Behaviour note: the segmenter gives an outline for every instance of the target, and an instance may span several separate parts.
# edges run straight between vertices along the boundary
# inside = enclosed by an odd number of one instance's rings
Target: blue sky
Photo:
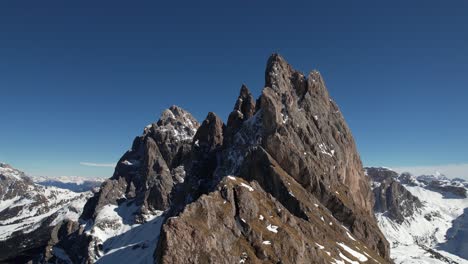
[[[448,1],[214,1],[192,1],[172,3],[166,1],[1,1],[0,6],[0,159],[35,175],[111,176],[113,168],[109,166],[89,166],[114,164],[129,147],[134,137],[140,134],[144,126],[156,120],[163,109],[175,103],[191,112],[201,121],[208,111],[214,111],[225,119],[232,108],[240,87],[245,82],[257,97],[263,87],[266,58],[273,52],[279,52],[297,69],[306,72],[317,68],[324,77],[331,95],[340,106],[355,136],[364,164],[394,167],[421,167],[461,165],[468,163],[468,103],[468,29],[468,1]]]

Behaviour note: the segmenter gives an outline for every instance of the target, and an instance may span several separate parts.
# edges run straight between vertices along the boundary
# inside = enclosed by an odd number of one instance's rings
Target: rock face
[[[199,125],[197,121],[186,111],[176,106],[172,107],[163,112],[159,121],[149,125],[144,129],[143,135],[135,138],[131,150],[127,151],[118,162],[112,178],[104,182],[99,193],[90,201],[86,205],[82,219],[89,219],[95,217],[96,212],[104,205],[112,204],[117,205],[120,199],[134,200],[144,214],[149,210],[164,210],[168,208],[171,200],[171,193],[175,185],[184,181],[185,173],[184,167],[185,163],[190,156],[190,145]]]
[[[379,229],[373,213],[373,195],[350,131],[338,107],[330,98],[321,75],[316,70],[306,76],[292,68],[281,56],[274,54],[268,59],[265,76],[265,86],[260,97],[256,101],[244,84],[226,126],[216,114],[210,112],[200,126],[188,113],[176,106],[165,111],[158,122],[146,128],[143,135],[135,139],[131,150],[122,157],[117,166],[113,177],[103,184],[100,192],[87,202],[81,220],[85,227],[61,239],[59,246],[73,262],[84,263],[108,260],[116,256],[128,257],[133,254],[147,262],[168,263],[338,263],[358,261],[369,263],[390,263],[388,243]],[[122,246],[123,240],[152,225],[151,221],[163,227],[145,242],[133,240]],[[149,249],[151,261],[145,257]]]
[[[373,190],[375,199],[374,211],[378,213],[383,213],[391,219],[400,224],[404,222],[404,220],[414,215],[415,212],[423,206],[420,200],[414,196],[397,180],[399,176],[396,172],[383,168],[366,168],[367,175],[370,177],[375,187]]]
[[[134,226],[151,222],[165,210],[169,209],[176,191],[184,181],[187,166],[191,158],[192,139],[197,131],[199,124],[191,114],[176,106],[172,106],[163,112],[158,122],[148,125],[144,130],[142,135],[134,139],[131,149],[124,154],[117,164],[114,175],[103,183],[99,192],[86,203],[80,221],[86,223],[86,228],[77,230],[61,240],[59,244],[73,262],[79,263],[83,262],[92,263],[113,249],[110,238],[120,235],[126,230]],[[76,246],[73,241],[80,241],[81,245]]]
[[[163,228],[155,260],[160,263],[228,263],[243,261],[247,263],[267,262],[304,263],[324,263],[341,259],[340,254],[346,254],[351,259],[356,259],[338,245],[337,240],[372,256],[365,259],[388,259],[389,253],[388,244],[377,226],[373,213],[373,197],[351,134],[337,106],[330,98],[320,74],[314,71],[307,77],[293,69],[283,58],[275,54],[267,62],[265,86],[256,106],[249,91],[243,86],[233,111],[229,117],[222,149],[216,152],[216,168],[203,171],[203,175],[209,174],[213,188],[204,192],[190,204],[175,218],[170,218]],[[220,138],[221,124],[212,130],[212,138]],[[187,178],[200,174],[196,170],[189,172]],[[273,226],[278,227],[275,232],[269,231]],[[214,148],[210,148],[204,153],[210,153]]]

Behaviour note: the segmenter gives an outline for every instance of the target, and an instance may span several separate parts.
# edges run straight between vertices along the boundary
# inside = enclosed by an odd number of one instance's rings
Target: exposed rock
[[[158,122],[147,126],[142,136],[136,137],[130,150],[125,153],[119,161],[112,178],[104,182],[99,193],[86,204],[82,219],[92,219],[102,206],[109,204],[117,205],[120,199],[135,199],[144,214],[148,210],[166,210],[169,206],[173,187],[177,184],[183,182],[185,175],[185,170],[179,166],[185,166],[187,161],[190,157],[191,142],[199,126],[198,122],[186,111],[176,106],[172,106],[163,112]]]
[[[202,123],[194,137],[192,145],[191,162],[188,168],[186,180],[177,191],[175,197],[177,200],[172,209],[173,212],[169,215],[175,214],[185,207],[185,205],[195,200],[201,195],[207,193],[216,186],[217,182],[214,173],[218,163],[218,156],[222,148],[224,140],[224,134],[225,126],[221,119],[215,114],[210,112]]]
[[[102,184],[100,191],[88,201],[84,208],[81,220],[87,222],[92,233],[75,232],[64,241],[81,241],[87,245],[81,245],[70,250],[67,246],[64,247],[70,258],[76,262],[83,262],[92,263],[103,254],[102,251],[103,241],[99,238],[92,235],[93,231],[100,232],[109,228],[118,228],[124,224],[130,225],[146,223],[146,218],[168,209],[172,203],[174,193],[178,186],[184,182],[187,165],[191,158],[191,150],[192,140],[199,126],[198,122],[186,111],[176,106],[172,106],[163,112],[158,122],[148,125],[141,136],[135,138],[131,150],[127,151],[118,162],[113,176]],[[130,219],[112,220],[105,222],[95,221],[104,206],[114,206],[124,211],[135,210],[129,215]]]
[[[219,263],[239,262],[243,258],[251,264],[259,261],[274,262],[281,261],[295,263],[307,260],[316,263],[323,263],[330,259],[317,252],[310,238],[318,235],[322,241],[348,241],[349,237],[343,231],[341,225],[349,229],[349,234],[354,236],[375,253],[375,258],[389,260],[389,246],[379,229],[373,214],[373,196],[350,132],[337,106],[330,98],[319,73],[314,71],[306,78],[301,73],[297,72],[278,55],[273,55],[268,62],[266,74],[266,84],[255,108],[256,112],[250,118],[245,119],[246,114],[237,112],[240,104],[238,100],[229,118],[223,150],[218,153],[214,180],[221,181],[207,196],[202,196],[187,206],[177,218],[170,218],[164,226],[156,258],[163,263],[187,263],[212,261]],[[280,245],[266,250],[260,239],[266,231],[246,223],[255,218],[260,206],[271,201],[274,205],[264,213],[279,210],[285,219],[281,224],[293,229],[292,224],[302,223],[299,229],[277,237],[274,243]],[[224,186],[227,182],[226,175],[242,176],[236,180],[252,187],[256,190],[243,203],[239,193]],[[253,100],[243,86],[239,98],[249,98],[248,113],[252,113]],[[340,259],[336,246],[332,246],[330,255]],[[318,215],[315,205],[323,204],[323,215]],[[336,233],[329,233],[333,225],[338,226]],[[292,241],[309,241],[296,246]],[[187,180],[197,173],[188,172]],[[223,198],[227,201],[233,208],[224,205]],[[197,217],[206,216],[198,222]],[[244,211],[246,215],[239,216]]]
[[[401,183],[396,180],[399,176],[396,172],[383,168],[366,168],[367,174],[373,182],[374,189],[373,189],[375,200],[374,211],[376,212],[383,213],[391,219],[400,224],[404,222],[407,218],[412,216],[417,210],[423,206],[423,205],[419,199],[411,194]]]
[[[404,222],[407,218],[412,216],[418,209],[422,208],[423,205],[419,199],[411,194],[400,182],[396,180],[399,176],[398,173],[388,169],[382,168],[366,168],[367,174],[372,181],[374,188],[373,190],[375,199],[374,210],[377,213],[383,213],[391,219],[400,224]]]
[[[317,208],[312,204],[320,202],[306,192],[297,194],[307,195],[310,200],[307,208],[309,220],[295,217],[291,212],[278,201],[274,199],[255,182],[248,182],[240,178],[230,176],[223,179],[214,192],[202,196],[195,202],[188,205],[178,218],[169,218],[163,228],[161,243],[157,255],[158,263],[330,263],[343,254],[350,259],[355,258],[337,244],[337,240],[359,252],[370,263],[375,263],[374,259],[381,259],[378,255],[350,236],[342,236],[348,232],[339,222],[328,214],[327,209],[322,207]],[[288,179],[293,182],[292,177],[284,175],[284,180]],[[294,183],[292,189],[301,188],[298,184]]]
[[[247,120],[253,116],[255,112],[255,100],[246,85],[242,85],[239,96],[236,102],[233,110],[230,114],[228,118],[227,127],[225,138],[228,141],[224,144],[232,144],[232,138],[237,132],[242,125],[243,121]]]
[[[135,139],[132,149],[122,157],[112,178],[103,184],[100,193],[88,201],[81,219],[87,232],[80,228],[59,241],[60,248],[65,250],[73,261],[79,263],[91,263],[108,255],[113,238],[99,238],[100,231],[107,230],[117,238],[127,236],[113,231],[137,224],[144,226],[153,225],[145,220],[153,211],[164,210],[164,222],[158,242],[154,257],[157,263],[335,263],[358,261],[369,263],[390,263],[388,243],[378,228],[373,212],[373,196],[352,136],[337,106],[330,98],[321,75],[315,70],[307,76],[295,70],[279,55],[275,54],[268,59],[264,88],[260,97],[256,101],[244,84],[226,125],[213,113],[209,113],[201,126],[186,112],[178,108],[165,111],[158,122],[145,129],[144,134]],[[149,246],[138,242],[120,248],[140,250]]]

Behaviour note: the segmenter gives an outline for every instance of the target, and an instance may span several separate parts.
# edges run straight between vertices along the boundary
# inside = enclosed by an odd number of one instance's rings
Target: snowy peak
[[[194,138],[200,125],[190,113],[177,106],[172,106],[161,114],[160,119],[144,128],[143,134],[134,139],[131,149],[124,154],[118,162],[113,176],[102,184],[100,191],[93,196],[86,204],[80,219],[85,223],[85,232],[75,232],[71,237],[63,240],[63,250],[67,252],[67,257],[76,262],[80,262],[84,259],[91,262],[100,261],[104,262],[111,261],[116,255],[123,258],[131,256],[144,262],[151,260],[157,243],[159,228],[163,219],[162,212],[168,209],[173,203],[175,190],[185,181],[186,168],[191,158],[191,152]],[[74,244],[76,239],[82,242],[80,249],[70,250],[69,244]],[[133,250],[139,248],[140,252]]]
[[[90,196],[91,192],[77,193],[67,190],[54,187],[47,187],[36,184],[22,172],[8,165],[1,163],[0,169],[0,262],[17,262],[21,259],[28,260],[34,252],[36,255],[38,250],[44,250],[48,243],[52,230],[63,221],[77,220],[80,214],[85,202]]]
[[[6,179],[13,180],[25,180],[26,176],[24,172],[20,171],[5,163],[1,163],[0,161],[0,174],[6,181]]]
[[[160,134],[161,136],[165,136],[172,137],[173,140],[178,140],[182,141],[191,140],[196,132],[199,126],[199,124],[195,118],[189,113],[183,109],[177,106],[171,106],[170,108],[165,110],[161,115],[160,119],[157,122],[147,126],[147,128],[151,128],[153,134]]]

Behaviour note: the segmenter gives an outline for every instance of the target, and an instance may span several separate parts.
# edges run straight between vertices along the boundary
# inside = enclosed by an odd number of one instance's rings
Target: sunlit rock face
[[[131,149],[119,160],[114,175],[101,186],[101,191],[88,201],[80,220],[81,229],[59,240],[52,260],[67,258],[79,263],[106,263],[125,259],[133,262],[180,263],[339,263],[357,261],[369,263],[389,263],[389,245],[379,229],[373,213],[373,196],[369,182],[365,175],[352,135],[338,107],[329,96],[322,77],[316,70],[306,75],[293,69],[281,56],[274,54],[268,59],[265,76],[265,85],[259,98],[255,100],[247,86],[243,85],[226,124],[214,113],[210,112],[200,125],[188,112],[174,106],[164,112],[158,122],[145,128],[143,135],[136,138]]]

